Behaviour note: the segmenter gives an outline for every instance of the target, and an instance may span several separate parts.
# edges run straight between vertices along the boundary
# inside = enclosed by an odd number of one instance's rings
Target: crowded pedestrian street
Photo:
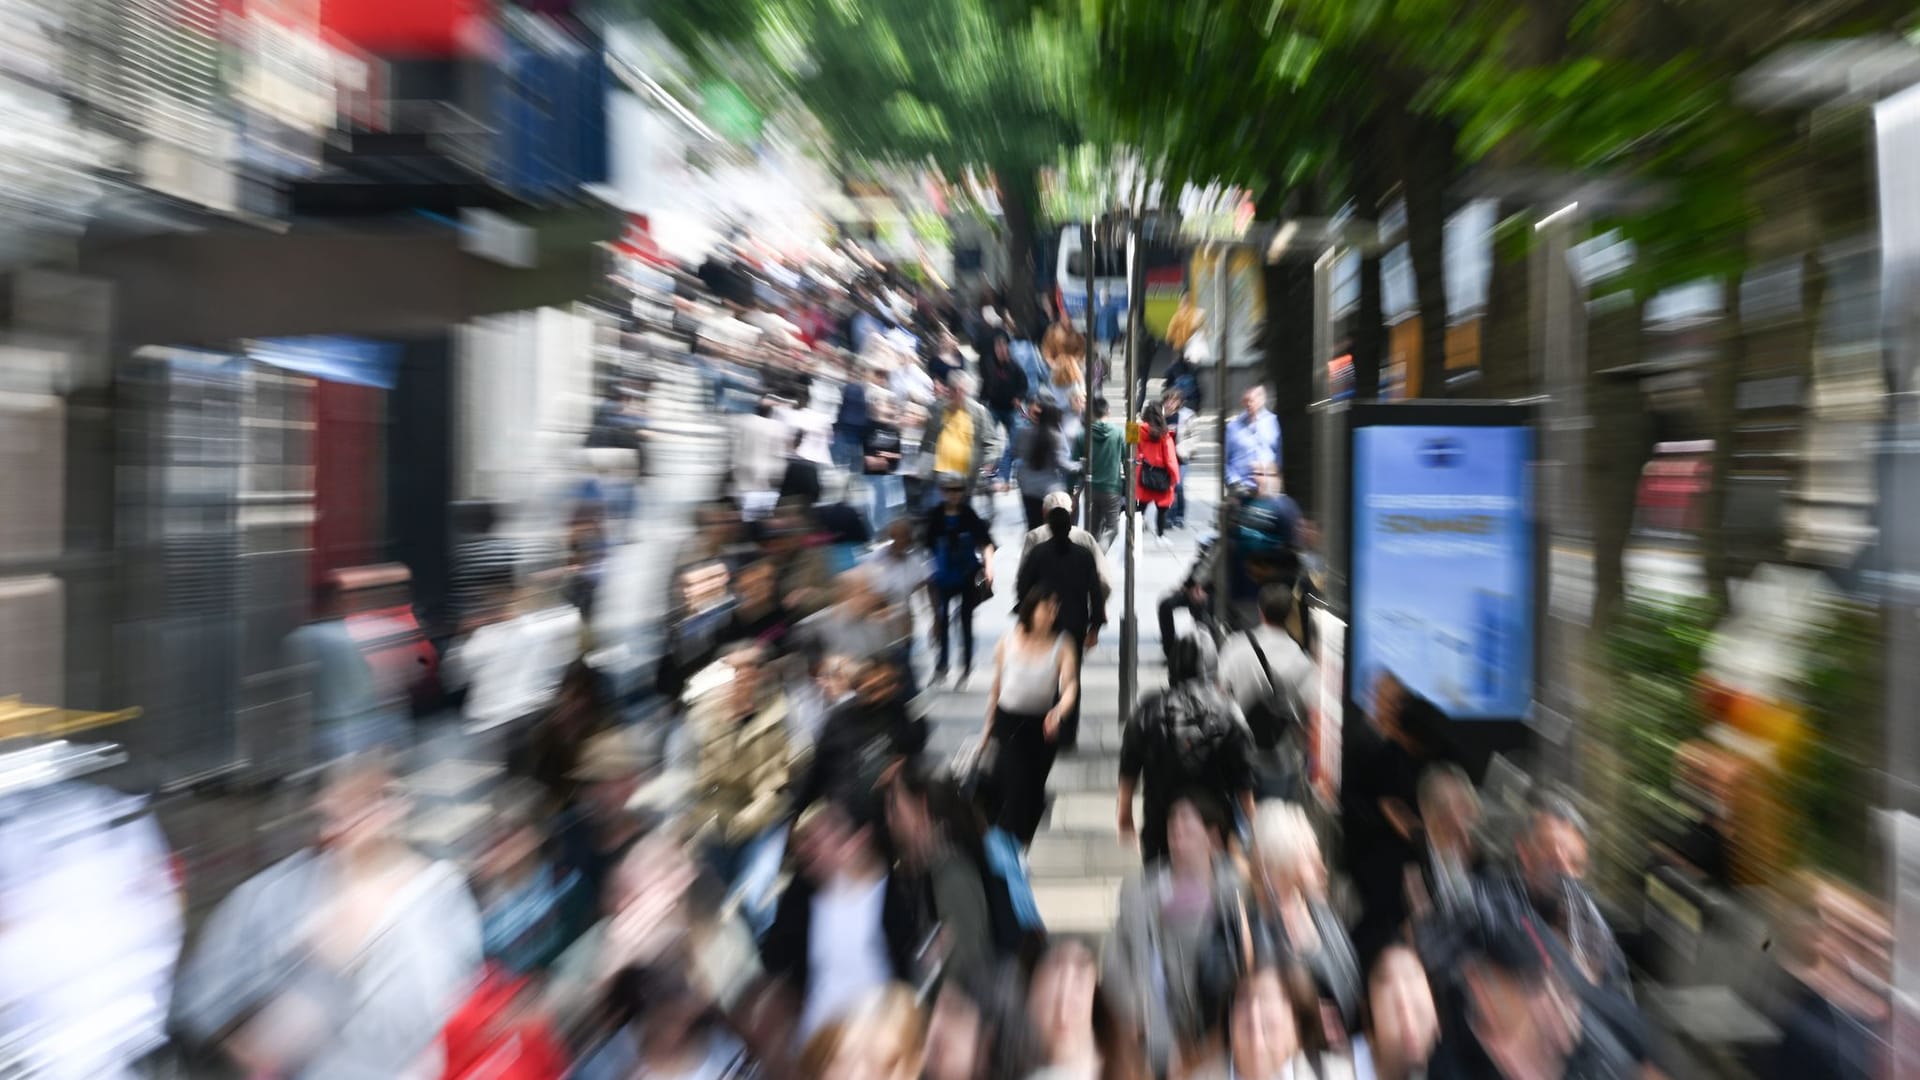
[[[1696,5],[1132,4],[1108,0],[0,0],[0,1020],[0,1080],[1898,1080],[1920,1075],[1920,361],[1920,19],[1865,0],[1734,12]]]

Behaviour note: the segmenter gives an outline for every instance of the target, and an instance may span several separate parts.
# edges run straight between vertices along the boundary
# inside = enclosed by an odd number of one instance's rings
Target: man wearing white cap
[[[1102,590],[1102,606],[1111,592],[1111,578],[1104,554],[1095,536],[1077,524],[1069,527],[1068,541],[1086,548],[1093,554]],[[1067,491],[1055,491],[1045,497],[1042,504],[1043,516],[1050,516],[1057,508],[1071,515],[1074,508],[1073,498]],[[1021,564],[1025,565],[1028,556],[1036,546],[1050,538],[1054,534],[1049,523],[1027,532],[1023,542]]]

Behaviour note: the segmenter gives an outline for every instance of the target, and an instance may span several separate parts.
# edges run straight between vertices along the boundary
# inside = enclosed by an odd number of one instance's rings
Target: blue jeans
[[[1170,510],[1170,523],[1175,527],[1184,527],[1185,523],[1186,504],[1184,496],[1184,475],[1176,482],[1174,490],[1174,500]]]
[[[706,860],[717,877],[727,885],[727,899],[738,899],[740,913],[758,939],[772,925],[778,895],[776,890],[787,843],[787,826],[783,823],[774,825],[759,835],[737,844],[715,844],[707,849]]]
[[[835,431],[830,448],[830,456],[835,465],[850,474],[857,474],[862,457],[863,441],[859,435]]]
[[[992,416],[1001,427],[1004,435],[1004,444],[996,472],[996,479],[1002,483],[1010,482],[1012,459],[1014,448],[1017,410],[1008,408],[992,410]]]

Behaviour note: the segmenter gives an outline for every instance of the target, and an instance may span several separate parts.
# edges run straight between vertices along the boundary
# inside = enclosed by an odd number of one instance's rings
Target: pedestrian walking
[[[994,422],[987,409],[973,398],[974,382],[970,373],[961,370],[950,373],[941,391],[941,397],[929,414],[922,442],[925,471],[935,478],[958,477],[964,483],[966,496],[971,499],[979,476],[988,461]],[[926,505],[936,507],[944,503],[944,494],[936,483]]]
[[[1125,504],[1125,438],[1123,433],[1107,420],[1109,405],[1105,398],[1095,398],[1092,403],[1094,421],[1091,431],[1091,530],[1103,552],[1111,547],[1124,514]]]
[[[1169,388],[1163,393],[1161,407],[1178,455],[1182,462],[1189,460],[1198,437],[1197,416],[1194,410],[1186,405],[1183,392],[1177,388]],[[1185,469],[1175,483],[1170,526],[1177,530],[1186,526]]]
[[[221,1052],[247,1075],[305,1078],[430,1075],[439,1033],[480,976],[483,954],[480,912],[458,868],[417,854],[402,837],[407,808],[394,775],[382,760],[367,757],[348,764],[329,778],[317,801],[320,842],[259,873],[228,896],[213,913],[176,986],[174,1016],[185,1035]]]
[[[1082,654],[1093,647],[1106,620],[1106,606],[1110,590],[1103,558],[1091,534],[1072,525],[1072,499],[1064,492],[1055,492],[1045,499],[1045,539],[1030,544],[1023,555],[1016,578],[1015,595],[1020,604],[1036,587],[1051,592],[1059,601],[1058,625],[1068,636],[1077,671]],[[1057,747],[1070,750],[1076,746],[1079,726],[1079,702],[1077,694],[1065,717]]]
[[[1157,403],[1149,405],[1143,414],[1140,441],[1137,447],[1135,497],[1144,511],[1148,507],[1158,508],[1154,535],[1164,538],[1181,472],[1178,450],[1161,408]]]
[[[1242,394],[1242,411],[1229,420],[1225,428],[1226,480],[1229,489],[1250,488],[1256,486],[1256,469],[1266,465],[1277,469],[1281,463],[1281,427],[1278,419],[1266,406],[1267,398],[1265,388],[1255,384]]]
[[[1119,831],[1124,840],[1137,836],[1132,802],[1137,791],[1142,797],[1142,815],[1136,828],[1143,862],[1152,863],[1167,853],[1167,822],[1173,800],[1184,791],[1206,791],[1226,800],[1243,816],[1250,816],[1253,808],[1252,739],[1232,702],[1218,686],[1216,653],[1210,637],[1187,635],[1179,638],[1169,654],[1169,685],[1140,702],[1122,736],[1117,807]]]
[[[1050,493],[1069,490],[1077,476],[1062,429],[1063,413],[1054,405],[1042,403],[1035,411],[1031,425],[1022,430],[1019,438],[1018,465],[1018,482],[1028,529],[1037,529],[1045,523],[1044,500]]]
[[[994,329],[988,338],[988,349],[981,354],[981,399],[1002,430],[1003,448],[996,477],[1000,485],[1010,484],[1012,463],[1021,411],[1030,391],[1028,376],[1014,359],[1011,351],[1012,340],[1004,330]]]
[[[730,680],[709,690],[689,708],[687,720],[695,755],[692,826],[709,868],[756,932],[765,932],[773,915],[772,903],[786,843],[787,799],[793,755],[788,736],[788,706],[777,682],[762,670],[766,661],[755,646],[739,646],[723,660]]]
[[[311,701],[313,751],[319,765],[377,749],[398,747],[406,735],[397,700],[387,700],[373,668],[347,624],[347,594],[337,577],[329,575],[313,592],[314,619],[287,636],[285,648],[292,665],[302,676]]]
[[[1222,683],[1248,723],[1259,757],[1261,794],[1298,801],[1303,795],[1298,788],[1303,778],[1302,731],[1307,705],[1316,689],[1317,669],[1287,627],[1294,610],[1292,588],[1275,583],[1260,590],[1261,625],[1229,638],[1221,650]]]
[[[1232,889],[1232,870],[1223,860],[1225,833],[1223,817],[1208,795],[1197,791],[1176,798],[1168,816],[1168,859],[1140,870],[1122,886],[1113,932],[1103,956],[1103,980],[1117,1013],[1133,1035],[1144,1042],[1148,1058],[1160,1076],[1197,1059],[1194,1052],[1208,1026],[1208,998],[1202,983],[1202,960],[1220,905],[1218,893]]]
[[[1078,654],[1060,620],[1062,601],[1052,589],[1037,588],[1026,593],[1021,600],[1017,625],[996,648],[994,680],[988,696],[986,722],[981,739],[982,754],[991,754],[999,805],[993,819],[1026,846],[1030,845],[1046,809],[1046,781],[1056,755],[1066,714],[1079,697]]]
[[[981,600],[992,593],[994,546],[989,528],[967,499],[968,484],[962,477],[944,473],[941,479],[942,503],[927,516],[925,534],[933,564],[930,590],[937,658],[932,680],[937,684],[946,678],[953,650],[951,646],[953,613],[957,605],[960,665],[956,688],[964,686],[971,674],[974,652],[973,615]]]

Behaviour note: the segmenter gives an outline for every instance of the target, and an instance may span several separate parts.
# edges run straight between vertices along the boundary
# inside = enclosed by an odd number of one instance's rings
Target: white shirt
[[[740,418],[734,443],[734,464],[742,491],[766,491],[778,488],[784,476],[787,453],[791,440],[788,428],[779,418],[751,414]]]
[[[483,731],[534,713],[551,701],[567,665],[578,655],[581,622],[578,610],[569,604],[478,627],[450,653],[447,665],[469,677],[465,713],[471,731]]]
[[[808,994],[801,1020],[801,1039],[808,1039],[827,1023],[844,1015],[893,979],[883,925],[884,898],[888,879],[884,875],[871,883],[835,881],[815,895],[811,903]]]
[[[1254,630],[1276,682],[1291,695],[1294,702],[1301,705],[1312,701],[1316,670],[1312,661],[1300,647],[1282,628],[1263,625]],[[1231,636],[1221,650],[1219,664],[1222,685],[1245,713],[1262,700],[1272,700],[1273,687],[1245,633]]]
[[[833,417],[810,406],[805,408],[782,408],[775,413],[788,427],[791,432],[801,435],[798,452],[799,456],[808,461],[822,465],[832,464],[830,448]]]

